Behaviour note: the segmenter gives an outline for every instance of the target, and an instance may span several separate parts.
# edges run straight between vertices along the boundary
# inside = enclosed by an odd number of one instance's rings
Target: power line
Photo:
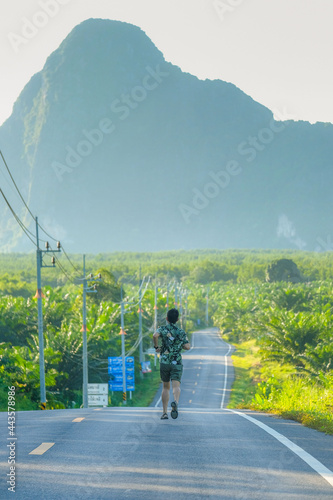
[[[81,274],[81,271],[73,264],[65,250],[62,244],[61,246],[62,250],[65,256],[75,271],[79,274]]]
[[[26,235],[35,246],[37,247],[37,246],[36,242],[32,239],[30,235],[31,235],[34,237],[36,236],[30,231],[29,230],[20,219],[11,206],[9,202],[6,197],[1,188],[0,187],[0,192],[2,195],[7,205],[15,219],[19,225]]]
[[[13,177],[5,159],[3,155],[1,150],[0,149],[0,154],[7,170],[14,185],[23,203],[30,214],[35,221],[35,218],[31,211],[24,199]]]
[[[55,250],[54,252],[51,248],[51,254],[52,252],[58,265],[60,269],[69,281],[76,286],[81,286],[76,283],[75,282],[75,277],[72,277],[74,276],[68,274],[67,271],[61,263],[57,256],[56,257]]]
[[[35,222],[36,219],[26,202],[21,193],[17,185],[8,165],[1,150],[0,149],[0,154],[7,171],[11,179],[20,198],[27,210]],[[79,274],[80,272],[72,262],[66,252],[63,246],[62,247],[63,253],[64,253],[67,259],[75,271]],[[42,227],[40,223],[38,223],[38,227],[50,238],[54,241],[56,242],[59,241],[52,236]],[[34,237],[36,236],[24,226],[26,230],[27,231]],[[15,218],[17,218],[16,214],[14,214],[10,206],[10,208]],[[46,243],[46,241],[42,239],[39,239],[45,243]],[[9,205],[7,201],[6,199],[7,204]]]

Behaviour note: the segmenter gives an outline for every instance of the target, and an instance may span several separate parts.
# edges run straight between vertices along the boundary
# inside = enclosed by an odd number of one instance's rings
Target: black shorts
[[[164,382],[169,382],[171,378],[171,380],[175,380],[181,382],[181,379],[183,371],[183,365],[179,365],[167,364],[160,363],[160,372],[161,380]]]

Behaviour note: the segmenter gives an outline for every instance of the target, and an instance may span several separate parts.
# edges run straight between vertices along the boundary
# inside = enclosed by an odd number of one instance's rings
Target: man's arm
[[[189,342],[185,344],[184,343],[183,348],[185,350],[190,350],[191,347]]]
[[[158,352],[159,352],[158,339],[160,335],[159,332],[156,331],[153,335],[153,339],[154,347],[157,353]]]

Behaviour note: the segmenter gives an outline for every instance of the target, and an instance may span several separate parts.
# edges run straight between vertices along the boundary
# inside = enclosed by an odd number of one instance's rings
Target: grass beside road
[[[235,346],[237,349],[232,357],[235,370],[235,379],[228,408],[245,408],[272,413],[285,418],[294,420],[314,429],[333,435],[333,374],[321,383],[296,374],[291,367],[281,366],[276,363],[268,363],[262,361],[258,352],[259,348],[255,345],[255,341],[249,341]]]
[[[257,354],[257,350],[253,342],[251,341],[240,344],[233,344],[236,349],[232,357],[235,373],[235,380],[233,384],[230,400],[228,406],[230,408],[248,408],[256,392],[256,381],[260,381],[260,359]]]

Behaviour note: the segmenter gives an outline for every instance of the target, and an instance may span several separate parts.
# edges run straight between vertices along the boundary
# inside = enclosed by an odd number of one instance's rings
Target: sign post
[[[108,404],[108,384],[87,384],[87,399],[88,407],[103,406],[107,406]]]
[[[122,392],[126,391],[130,391],[130,399],[131,397],[131,392],[135,390],[135,383],[134,360],[134,356],[125,356],[125,363],[123,363],[123,357],[121,356],[119,357],[108,357],[108,374],[110,375],[109,386],[109,390],[114,391]],[[125,384],[124,382],[124,377],[125,375]]]

